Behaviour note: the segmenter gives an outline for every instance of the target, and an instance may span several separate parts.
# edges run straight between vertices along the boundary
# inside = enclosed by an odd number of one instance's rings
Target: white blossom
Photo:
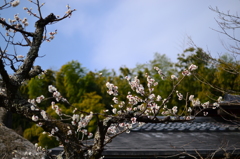
[[[175,106],[172,108],[173,114],[176,114],[178,110],[176,109],[179,107]]]
[[[158,95],[156,101],[160,101],[162,98],[160,95]]]
[[[206,116],[208,115],[208,112],[203,112],[203,115]]]
[[[177,91],[176,91],[178,98],[178,100],[182,100],[183,99],[183,95]]]
[[[67,135],[72,135],[72,130],[68,130]]]
[[[192,112],[192,108],[190,106],[187,111],[191,113]]]
[[[18,6],[20,2],[20,0],[16,0],[12,2],[11,1],[11,5],[14,7]]]
[[[209,101],[204,103],[203,102],[202,106],[204,109],[209,107],[209,103],[210,105]]]
[[[32,118],[33,121],[38,121],[38,116],[33,115]]]
[[[58,90],[53,86],[51,85],[48,86],[48,90],[51,94],[52,93],[56,91]]]
[[[41,96],[37,97],[36,101],[37,103],[41,103],[41,101],[45,98],[42,94]]]
[[[92,138],[93,137],[93,133],[88,133],[88,138]]]
[[[188,71],[193,71],[197,69],[199,67],[193,64],[191,64],[188,69],[190,70]]]
[[[200,106],[201,103],[200,102],[198,98],[197,99],[193,99],[192,101],[192,105],[195,106]]]
[[[194,99],[194,95],[190,95],[189,97],[189,101],[192,101]]]
[[[118,109],[114,108],[112,110],[113,114],[116,114],[117,110]]]
[[[215,102],[214,104],[213,102],[213,106],[212,109],[215,109],[219,107],[219,103]]]
[[[35,110],[35,106],[33,105],[32,104],[30,108],[32,109],[30,110]]]
[[[219,103],[223,102],[222,101],[222,96],[220,96],[217,101]]]
[[[72,119],[74,121],[78,122],[80,118],[79,115],[80,114],[73,114]]]
[[[22,55],[18,55],[17,58],[20,59],[24,58],[24,56]]]
[[[137,119],[136,117],[133,117],[131,118],[132,124],[135,124]]]
[[[43,110],[42,109],[41,114],[43,118],[43,119],[48,120],[48,118],[45,111]]]
[[[191,72],[190,71],[185,69],[182,73],[183,76],[190,76],[191,74]]]
[[[175,75],[171,75],[171,79],[174,80],[178,80],[178,77]]]

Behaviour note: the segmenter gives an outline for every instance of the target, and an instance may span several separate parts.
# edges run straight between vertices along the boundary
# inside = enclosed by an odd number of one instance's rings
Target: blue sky
[[[211,11],[209,7],[217,7],[223,11],[229,11],[232,13],[240,12],[240,0],[151,0],[58,0],[44,1],[40,0],[40,2],[46,2],[42,12],[45,17],[50,13],[58,15],[63,15],[66,10],[66,4],[70,5],[72,9],[78,10],[73,13],[72,17],[60,22],[47,27],[48,32],[58,29],[58,33],[53,41],[49,43],[45,42],[41,47],[39,55],[44,57],[37,59],[36,64],[40,65],[45,69],[51,68],[57,70],[63,65],[72,60],[78,60],[85,67],[91,70],[100,70],[104,68],[117,70],[122,66],[126,66],[132,68],[138,63],[145,63],[152,59],[155,52],[165,54],[174,62],[176,62],[177,54],[182,53],[183,50],[188,47],[188,35],[192,38],[196,45],[210,51],[215,57],[225,52],[220,40],[230,42],[228,38],[212,30],[211,28],[220,29],[214,19],[217,18],[217,14]],[[1,11],[1,17],[12,18],[15,13],[19,13],[19,17],[28,17],[30,25],[26,28],[33,31],[34,22],[37,18],[29,17],[22,8],[32,6],[35,12],[36,8],[31,3],[26,0],[20,0],[21,4],[17,7]],[[25,55],[28,49],[17,48],[17,53]],[[3,42],[0,38],[1,48]]]

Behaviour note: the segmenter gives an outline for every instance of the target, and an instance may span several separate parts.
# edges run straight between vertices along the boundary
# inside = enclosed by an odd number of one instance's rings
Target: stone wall
[[[0,158],[3,159],[7,159],[14,158],[16,154],[18,157],[16,158],[22,158],[22,156],[33,159],[40,159],[42,155],[38,153],[37,152],[34,145],[30,142],[18,134],[13,130],[6,127],[3,123],[3,118],[6,112],[3,108],[0,108]]]

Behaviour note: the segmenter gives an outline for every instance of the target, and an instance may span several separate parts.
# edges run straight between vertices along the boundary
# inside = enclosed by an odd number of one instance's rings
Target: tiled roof
[[[166,156],[175,155],[184,152],[188,153],[192,155],[198,156],[197,152],[203,156],[210,155],[213,153],[216,155],[212,158],[222,157],[225,152],[233,153],[235,155],[240,155],[240,127],[232,123],[224,121],[219,118],[203,117],[196,117],[194,121],[179,123],[169,123],[171,122],[152,124],[154,123],[147,123],[140,127],[134,127],[129,134],[125,133],[122,134],[113,139],[111,143],[107,144],[103,153],[106,159],[113,158],[117,159],[124,158],[132,159],[135,158],[165,158]],[[55,153],[59,152],[63,148],[55,148]],[[187,155],[181,154],[186,157],[187,159]]]
[[[224,97],[223,103],[240,103],[240,96],[238,95],[225,94]]]
[[[142,125],[144,126],[134,128],[130,131],[137,132],[230,132],[228,131],[234,132],[232,131],[240,132],[240,127],[237,126],[228,122],[222,121],[221,122],[216,120],[216,119],[209,117],[198,117],[194,120],[189,122],[177,123],[168,122],[164,123],[149,123]]]
[[[108,144],[105,148],[104,154],[107,158],[111,158],[115,157],[120,158],[131,158],[135,157],[140,158],[153,158],[158,156],[164,156],[175,155],[182,152],[186,152],[192,155],[197,155],[196,151],[197,152],[204,156],[208,155],[214,152],[221,147],[228,152],[233,152],[236,154],[240,154],[240,149],[235,149],[240,147],[240,129],[238,126],[228,122],[220,120],[219,118],[203,117],[197,117],[194,121],[183,123],[161,123],[155,124],[149,123],[137,128],[133,128],[129,134],[124,133],[114,138],[112,142]],[[224,152],[221,148],[215,155],[223,156]]]

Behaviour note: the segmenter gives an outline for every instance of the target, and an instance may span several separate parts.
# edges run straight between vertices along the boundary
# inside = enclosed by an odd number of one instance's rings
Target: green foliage
[[[55,147],[59,145],[59,142],[53,137],[51,137],[47,134],[43,134],[44,131],[43,130],[41,127],[36,126],[36,125],[35,123],[32,127],[25,130],[23,135],[24,137],[25,138],[34,143],[38,143],[38,145],[48,149],[51,148]]]
[[[240,90],[240,84],[239,86],[240,78],[240,74],[239,76],[240,69],[240,65],[239,61],[234,61],[234,59],[231,55],[227,54],[226,54],[222,56],[218,59],[218,62],[217,69],[214,73],[215,77],[213,81],[214,85],[216,85],[216,87],[220,88],[225,91],[225,93],[237,94]]]
[[[212,79],[212,74],[213,74],[215,70],[214,65],[211,64],[211,60],[209,55],[200,48],[190,48],[185,50],[185,52],[178,57],[178,63],[175,65],[180,69],[179,76],[182,76],[181,73],[184,69],[186,69],[192,64],[198,65],[198,69],[194,71],[194,74],[185,78],[178,87],[177,89],[181,92],[187,93],[189,92],[191,94],[185,94],[185,96],[188,95],[188,96],[192,94],[193,95],[198,98],[201,99],[202,102],[210,100],[211,99],[207,96],[211,96],[210,87],[205,85],[204,83],[201,83],[201,81],[211,81]],[[183,103],[181,104],[184,104],[184,100]]]
[[[51,85],[55,85],[55,72],[49,69],[44,75],[33,78],[29,81],[27,85],[28,91],[29,99],[33,99],[41,95],[48,96],[52,95],[48,92],[48,86]]]
[[[163,54],[155,53],[154,56],[153,60],[151,60],[147,63],[143,64],[137,64],[135,68],[133,70],[133,74],[135,74],[139,72],[140,71],[144,73],[148,73],[150,75],[155,75],[156,73],[156,71],[154,69],[155,66],[159,67],[163,72],[164,74],[169,75],[171,74],[169,73],[174,73],[175,71],[173,67],[173,63],[171,61],[166,55],[167,54]]]
[[[38,145],[45,148],[49,149],[52,148],[59,146],[59,142],[57,141],[55,137],[50,136],[47,134],[45,134],[41,133],[38,138]]]
[[[77,103],[81,101],[82,97],[86,90],[84,89],[85,87],[85,83],[83,79],[82,79],[86,74],[86,69],[83,67],[82,67],[80,63],[76,61],[72,61],[62,66],[60,70],[60,71],[57,72],[56,77],[56,85],[58,89],[59,92],[72,103]]]

